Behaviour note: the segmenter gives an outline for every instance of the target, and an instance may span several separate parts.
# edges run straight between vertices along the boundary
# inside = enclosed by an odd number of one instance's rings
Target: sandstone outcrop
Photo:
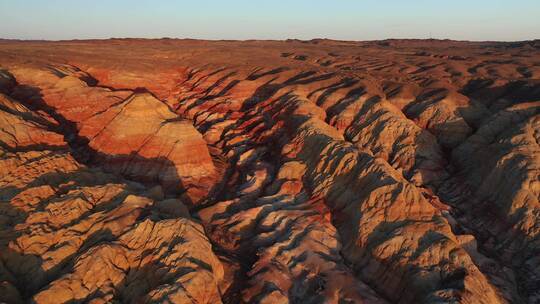
[[[0,115],[5,123],[2,128],[9,136],[9,141],[2,140],[8,147],[1,147],[0,196],[2,200],[1,211],[1,228],[0,275],[2,280],[0,300],[9,303],[24,302],[30,298],[37,303],[62,303],[72,301],[103,303],[114,301],[162,301],[185,302],[190,298],[202,303],[220,303],[219,285],[223,278],[223,267],[212,251],[202,226],[191,218],[187,212],[177,212],[186,206],[179,200],[164,199],[162,189],[148,189],[144,186],[81,164],[71,156],[69,147],[61,135],[50,131],[35,122],[39,120],[37,115],[30,116],[30,128],[20,116],[2,111]],[[11,111],[27,118],[26,107],[8,98]]]
[[[323,40],[305,41],[255,41],[125,40],[49,43],[12,41],[0,44],[0,302],[15,303],[537,303],[540,299],[539,221],[540,136],[540,51],[533,42],[520,44],[401,40],[357,42]]]
[[[207,146],[202,137],[189,121],[182,120],[175,114],[169,110],[168,106],[147,93],[142,94],[135,94],[123,102],[112,107],[105,111],[94,116],[83,123],[79,135],[89,140],[88,147],[97,154],[95,161],[103,165],[106,170],[120,173],[132,179],[140,181],[157,182],[163,186],[165,190],[179,191],[183,189],[187,192],[185,196],[194,203],[205,197],[210,191],[216,176],[216,171]]]

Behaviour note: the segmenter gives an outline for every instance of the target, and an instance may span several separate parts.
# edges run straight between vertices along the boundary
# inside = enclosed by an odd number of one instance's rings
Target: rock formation
[[[501,303],[537,303],[540,299],[540,64],[539,42],[507,43],[475,43],[448,41],[396,40],[374,42],[314,41],[249,41],[123,40],[56,42],[0,42],[0,303]]]

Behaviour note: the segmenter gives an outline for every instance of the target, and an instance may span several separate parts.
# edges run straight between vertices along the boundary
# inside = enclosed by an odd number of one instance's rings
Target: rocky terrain
[[[540,42],[482,43],[430,40],[399,40],[352,42],[323,40],[301,41],[225,41],[112,39],[91,41],[0,41],[0,303],[540,303]]]

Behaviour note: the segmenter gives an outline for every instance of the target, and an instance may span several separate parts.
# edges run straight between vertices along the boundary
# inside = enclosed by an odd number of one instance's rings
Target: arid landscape
[[[37,41],[0,40],[0,302],[5,303],[487,303],[540,303],[540,41],[512,42],[466,42],[446,40],[391,40],[356,42],[327,40],[235,41],[111,39],[107,40]]]

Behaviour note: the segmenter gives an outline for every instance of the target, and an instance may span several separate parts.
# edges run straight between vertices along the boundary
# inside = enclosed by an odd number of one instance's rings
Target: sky
[[[372,40],[392,38],[436,38],[441,39],[514,41],[540,38],[540,0],[296,0],[252,1],[244,0],[161,0],[94,0],[90,1],[76,0],[0,0],[0,38],[15,39],[44,39],[51,40],[126,37],[155,38],[163,37],[209,39],[302,39],[325,38],[345,40]]]

